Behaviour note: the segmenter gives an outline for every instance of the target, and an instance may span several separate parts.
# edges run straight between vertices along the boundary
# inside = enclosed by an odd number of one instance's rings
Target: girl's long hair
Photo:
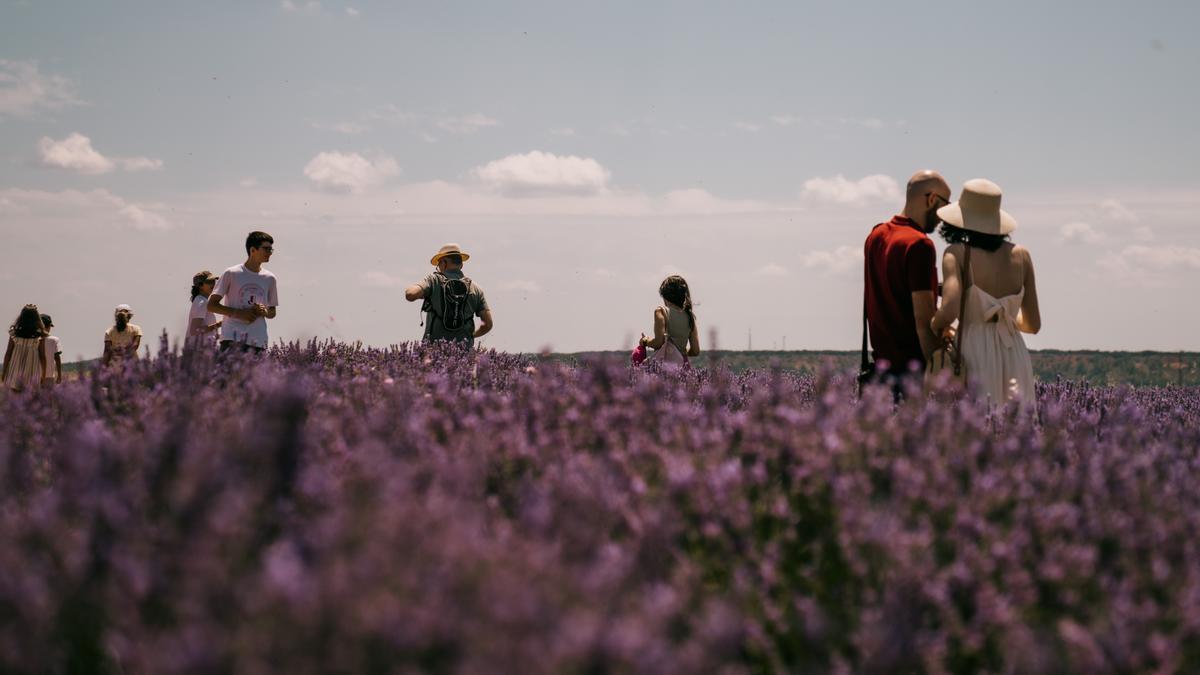
[[[33,304],[28,304],[21,311],[19,315],[10,328],[10,332],[12,336],[22,338],[39,338],[45,336],[46,332],[37,306]]]
[[[696,324],[695,315],[693,311],[693,304],[687,282],[683,277],[676,275],[670,275],[661,283],[659,291],[661,297],[668,302],[682,308],[688,315],[690,328],[694,328]]]
[[[193,302],[200,293],[200,288],[207,280],[211,276],[211,272],[206,270],[198,273],[193,276],[193,282],[191,288],[191,299]]]

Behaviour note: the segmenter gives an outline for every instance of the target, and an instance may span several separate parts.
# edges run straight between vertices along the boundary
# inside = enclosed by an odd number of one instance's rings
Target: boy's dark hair
[[[53,326],[53,322],[51,316],[47,314],[43,313],[40,316],[44,329],[49,330]]]
[[[247,237],[245,244],[246,251],[248,256],[252,248],[256,248],[261,247],[262,244],[267,243],[273,244],[274,241],[272,236],[265,232],[259,231],[252,231]]]
[[[986,234],[960,228],[944,222],[939,226],[939,232],[945,241],[950,244],[960,243],[992,252],[1000,248],[1005,242],[1010,240],[1009,235],[998,235]]]
[[[28,304],[21,311],[19,315],[10,328],[10,332],[14,337],[23,338],[39,338],[45,336],[45,331],[40,314],[36,305]]]

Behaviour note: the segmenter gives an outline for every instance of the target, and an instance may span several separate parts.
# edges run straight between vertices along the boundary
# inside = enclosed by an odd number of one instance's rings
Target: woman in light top
[[[115,361],[119,362],[128,359],[136,359],[141,342],[142,332],[140,327],[130,322],[133,315],[132,308],[124,303],[116,307],[114,313],[114,324],[105,332],[104,341],[103,365],[107,365]]]
[[[1001,190],[996,184],[984,179],[975,179],[965,183],[959,202],[940,208],[937,213],[943,222],[940,231],[949,245],[943,257],[944,294],[941,305],[931,322],[932,331],[945,339],[952,336],[951,325],[957,319],[961,338],[961,355],[968,383],[999,406],[1015,399],[1023,408],[1036,410],[1036,396],[1031,358],[1021,333],[1036,334],[1040,329],[1041,323],[1033,264],[1028,250],[1009,241],[1009,235],[1017,226],[1016,220],[1000,208]]]
[[[7,387],[15,391],[20,391],[38,388],[47,373],[44,346],[45,329],[37,305],[27,304],[22,310],[10,328],[8,342],[0,378]]]
[[[639,343],[655,350],[652,359],[668,362],[687,362],[688,358],[698,356],[701,352],[698,336],[698,326],[688,285],[685,279],[677,275],[672,275],[663,280],[658,290],[665,304],[655,309],[653,337],[648,337],[643,333]]]
[[[218,277],[206,269],[194,275],[191,288],[191,301],[189,313],[186,345],[195,346],[211,343],[215,347],[216,339],[215,333],[220,329],[222,324],[207,307],[209,297],[212,292]]]

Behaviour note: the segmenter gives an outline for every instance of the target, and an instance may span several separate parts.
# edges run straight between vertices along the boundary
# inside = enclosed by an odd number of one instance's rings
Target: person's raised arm
[[[426,289],[422,284],[414,284],[409,286],[405,290],[405,299],[409,302],[425,299]]]
[[[958,317],[961,302],[962,284],[959,273],[958,259],[948,249],[943,256],[943,286],[942,303],[930,323],[931,330],[935,337],[940,338]]]
[[[484,309],[480,315],[481,324],[476,330],[474,334],[474,338],[479,338],[485,335],[493,329],[494,325],[492,313],[490,309]]]
[[[3,363],[2,375],[0,375],[0,382],[7,381],[12,355],[14,348],[14,340],[10,335],[8,341]]]
[[[1017,246],[1021,254],[1024,267],[1024,295],[1020,312],[1017,321],[1019,330],[1031,334],[1039,333],[1041,327],[1040,312],[1038,301],[1033,264],[1028,250]]]
[[[701,349],[698,334],[698,325],[693,322],[690,332],[689,339],[688,350],[687,355],[690,357],[695,357],[700,355]]]
[[[654,338],[649,338],[643,333],[640,340],[641,344],[656,350],[662,347],[666,341],[666,313],[664,309],[660,307],[655,309],[654,320]]]

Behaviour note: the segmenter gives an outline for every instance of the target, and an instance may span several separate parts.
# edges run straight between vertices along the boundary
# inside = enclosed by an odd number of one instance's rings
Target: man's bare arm
[[[492,313],[490,309],[488,310],[484,310],[480,316],[481,324],[476,330],[474,334],[474,338],[479,338],[491,331],[494,325]]]
[[[931,328],[931,321],[936,311],[935,291],[918,291],[911,293],[917,333],[925,360],[928,361],[934,351],[938,346],[938,340]]]
[[[229,307],[221,302],[223,296],[214,293],[209,296],[207,307],[207,311],[219,315],[231,317],[248,323],[256,320],[258,315],[251,309],[241,309]]]
[[[405,299],[409,302],[415,302],[413,301],[424,299],[425,295],[425,288],[419,284],[415,284],[405,288]]]

